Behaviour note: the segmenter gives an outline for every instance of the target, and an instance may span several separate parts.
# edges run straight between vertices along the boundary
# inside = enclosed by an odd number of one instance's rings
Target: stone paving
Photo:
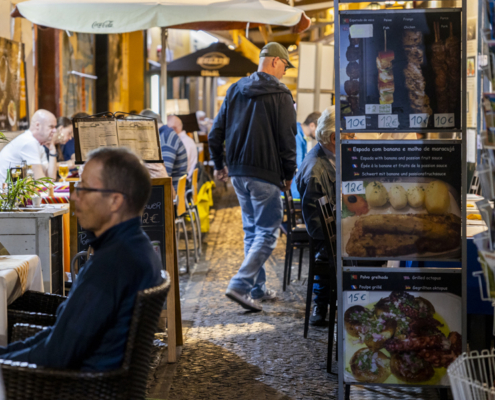
[[[190,275],[181,277],[181,300],[185,330],[185,345],[177,364],[165,364],[165,353],[156,347],[148,394],[149,399],[188,400],[211,399],[284,399],[335,399],[337,394],[337,377],[326,372],[327,328],[310,327],[308,339],[303,339],[303,331],[307,268],[303,269],[302,281],[293,280],[286,292],[282,292],[282,284],[285,237],[281,238],[276,249],[266,265],[268,285],[279,293],[279,300],[264,303],[264,310],[259,313],[248,313],[235,303],[228,300],[224,294],[230,278],[235,274],[243,259],[243,235],[240,209],[233,191],[220,188],[215,191],[223,195],[216,203],[215,217],[210,232],[204,239],[203,256]],[[436,398],[435,392],[412,391],[368,390],[352,387],[351,399],[371,398],[396,399]],[[297,277],[297,270],[295,261],[292,276]]]

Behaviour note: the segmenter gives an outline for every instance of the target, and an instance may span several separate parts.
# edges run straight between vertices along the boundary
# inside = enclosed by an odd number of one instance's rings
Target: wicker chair
[[[54,324],[56,320],[56,310],[61,303],[66,300],[66,297],[54,294],[50,294],[32,291],[26,291],[24,295],[15,300],[12,304],[8,306],[8,336],[9,342],[13,342],[12,335],[13,326],[18,323],[23,323],[33,325],[50,326]]]
[[[8,400],[49,400],[61,399],[81,400],[96,399],[100,400],[113,399],[144,399],[150,363],[150,357],[154,334],[160,313],[170,286],[168,275],[163,283],[156,287],[141,291],[137,295],[130,327],[126,350],[121,368],[113,371],[99,373],[49,369],[31,364],[1,360],[0,365]],[[13,329],[13,336],[17,339],[21,340],[42,329],[42,326],[35,327],[31,325],[16,324]]]

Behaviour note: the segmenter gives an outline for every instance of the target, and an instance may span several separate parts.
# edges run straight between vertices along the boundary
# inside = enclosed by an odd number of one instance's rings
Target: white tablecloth
[[[21,255],[19,256],[0,256],[0,346],[5,346],[7,343],[7,306],[23,294],[18,273],[12,266],[17,263],[19,266],[26,262],[29,264],[27,272],[26,286],[25,290],[30,290],[43,292],[44,290],[42,275],[41,264],[39,257],[35,255]],[[6,269],[2,269],[2,264],[8,264],[10,268]]]

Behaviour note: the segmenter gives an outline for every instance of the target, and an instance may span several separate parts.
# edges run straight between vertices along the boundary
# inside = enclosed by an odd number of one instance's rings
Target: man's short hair
[[[127,211],[137,215],[142,213],[151,193],[151,181],[149,173],[147,169],[139,158],[131,150],[121,147],[117,148],[107,147],[103,147],[89,152],[88,161],[93,160],[102,163],[103,167],[101,175],[101,179],[105,188],[126,194]]]
[[[315,134],[316,140],[320,143],[324,144],[328,144],[331,138],[331,134],[335,132],[335,106],[331,106],[324,110],[321,116],[318,120],[318,122]]]
[[[318,120],[322,114],[321,113],[316,111],[317,112],[312,112],[312,113],[308,115],[303,123],[304,125],[308,126],[312,123],[315,123],[313,124],[317,125]]]
[[[79,118],[83,118],[91,116],[87,113],[83,112],[79,112],[74,114],[71,116],[71,119]]]
[[[157,122],[159,124],[163,124],[162,120],[160,115],[149,109],[145,109],[140,112],[140,115],[147,117],[154,118]]]

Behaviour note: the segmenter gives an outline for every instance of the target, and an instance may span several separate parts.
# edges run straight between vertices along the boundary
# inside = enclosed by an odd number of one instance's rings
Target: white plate
[[[350,257],[346,251],[345,248],[350,238],[351,232],[357,220],[363,216],[374,215],[383,215],[418,214],[428,214],[424,207],[419,208],[415,208],[408,206],[400,210],[396,210],[388,203],[382,207],[370,207],[367,214],[360,216],[356,216],[356,215],[342,219],[342,232],[343,236],[342,241],[342,251],[343,257]],[[454,258],[458,257],[460,249],[461,248],[440,253],[415,253],[408,255],[402,255],[397,258],[413,257],[424,258],[440,257],[443,258]],[[453,195],[454,190],[451,186],[447,184],[449,188],[450,206],[448,213],[451,213],[461,218],[461,211],[457,202]],[[388,191],[392,185],[401,184],[406,191],[413,186],[422,186],[426,188],[429,182],[423,182],[419,183],[415,182],[382,182],[383,185]]]

